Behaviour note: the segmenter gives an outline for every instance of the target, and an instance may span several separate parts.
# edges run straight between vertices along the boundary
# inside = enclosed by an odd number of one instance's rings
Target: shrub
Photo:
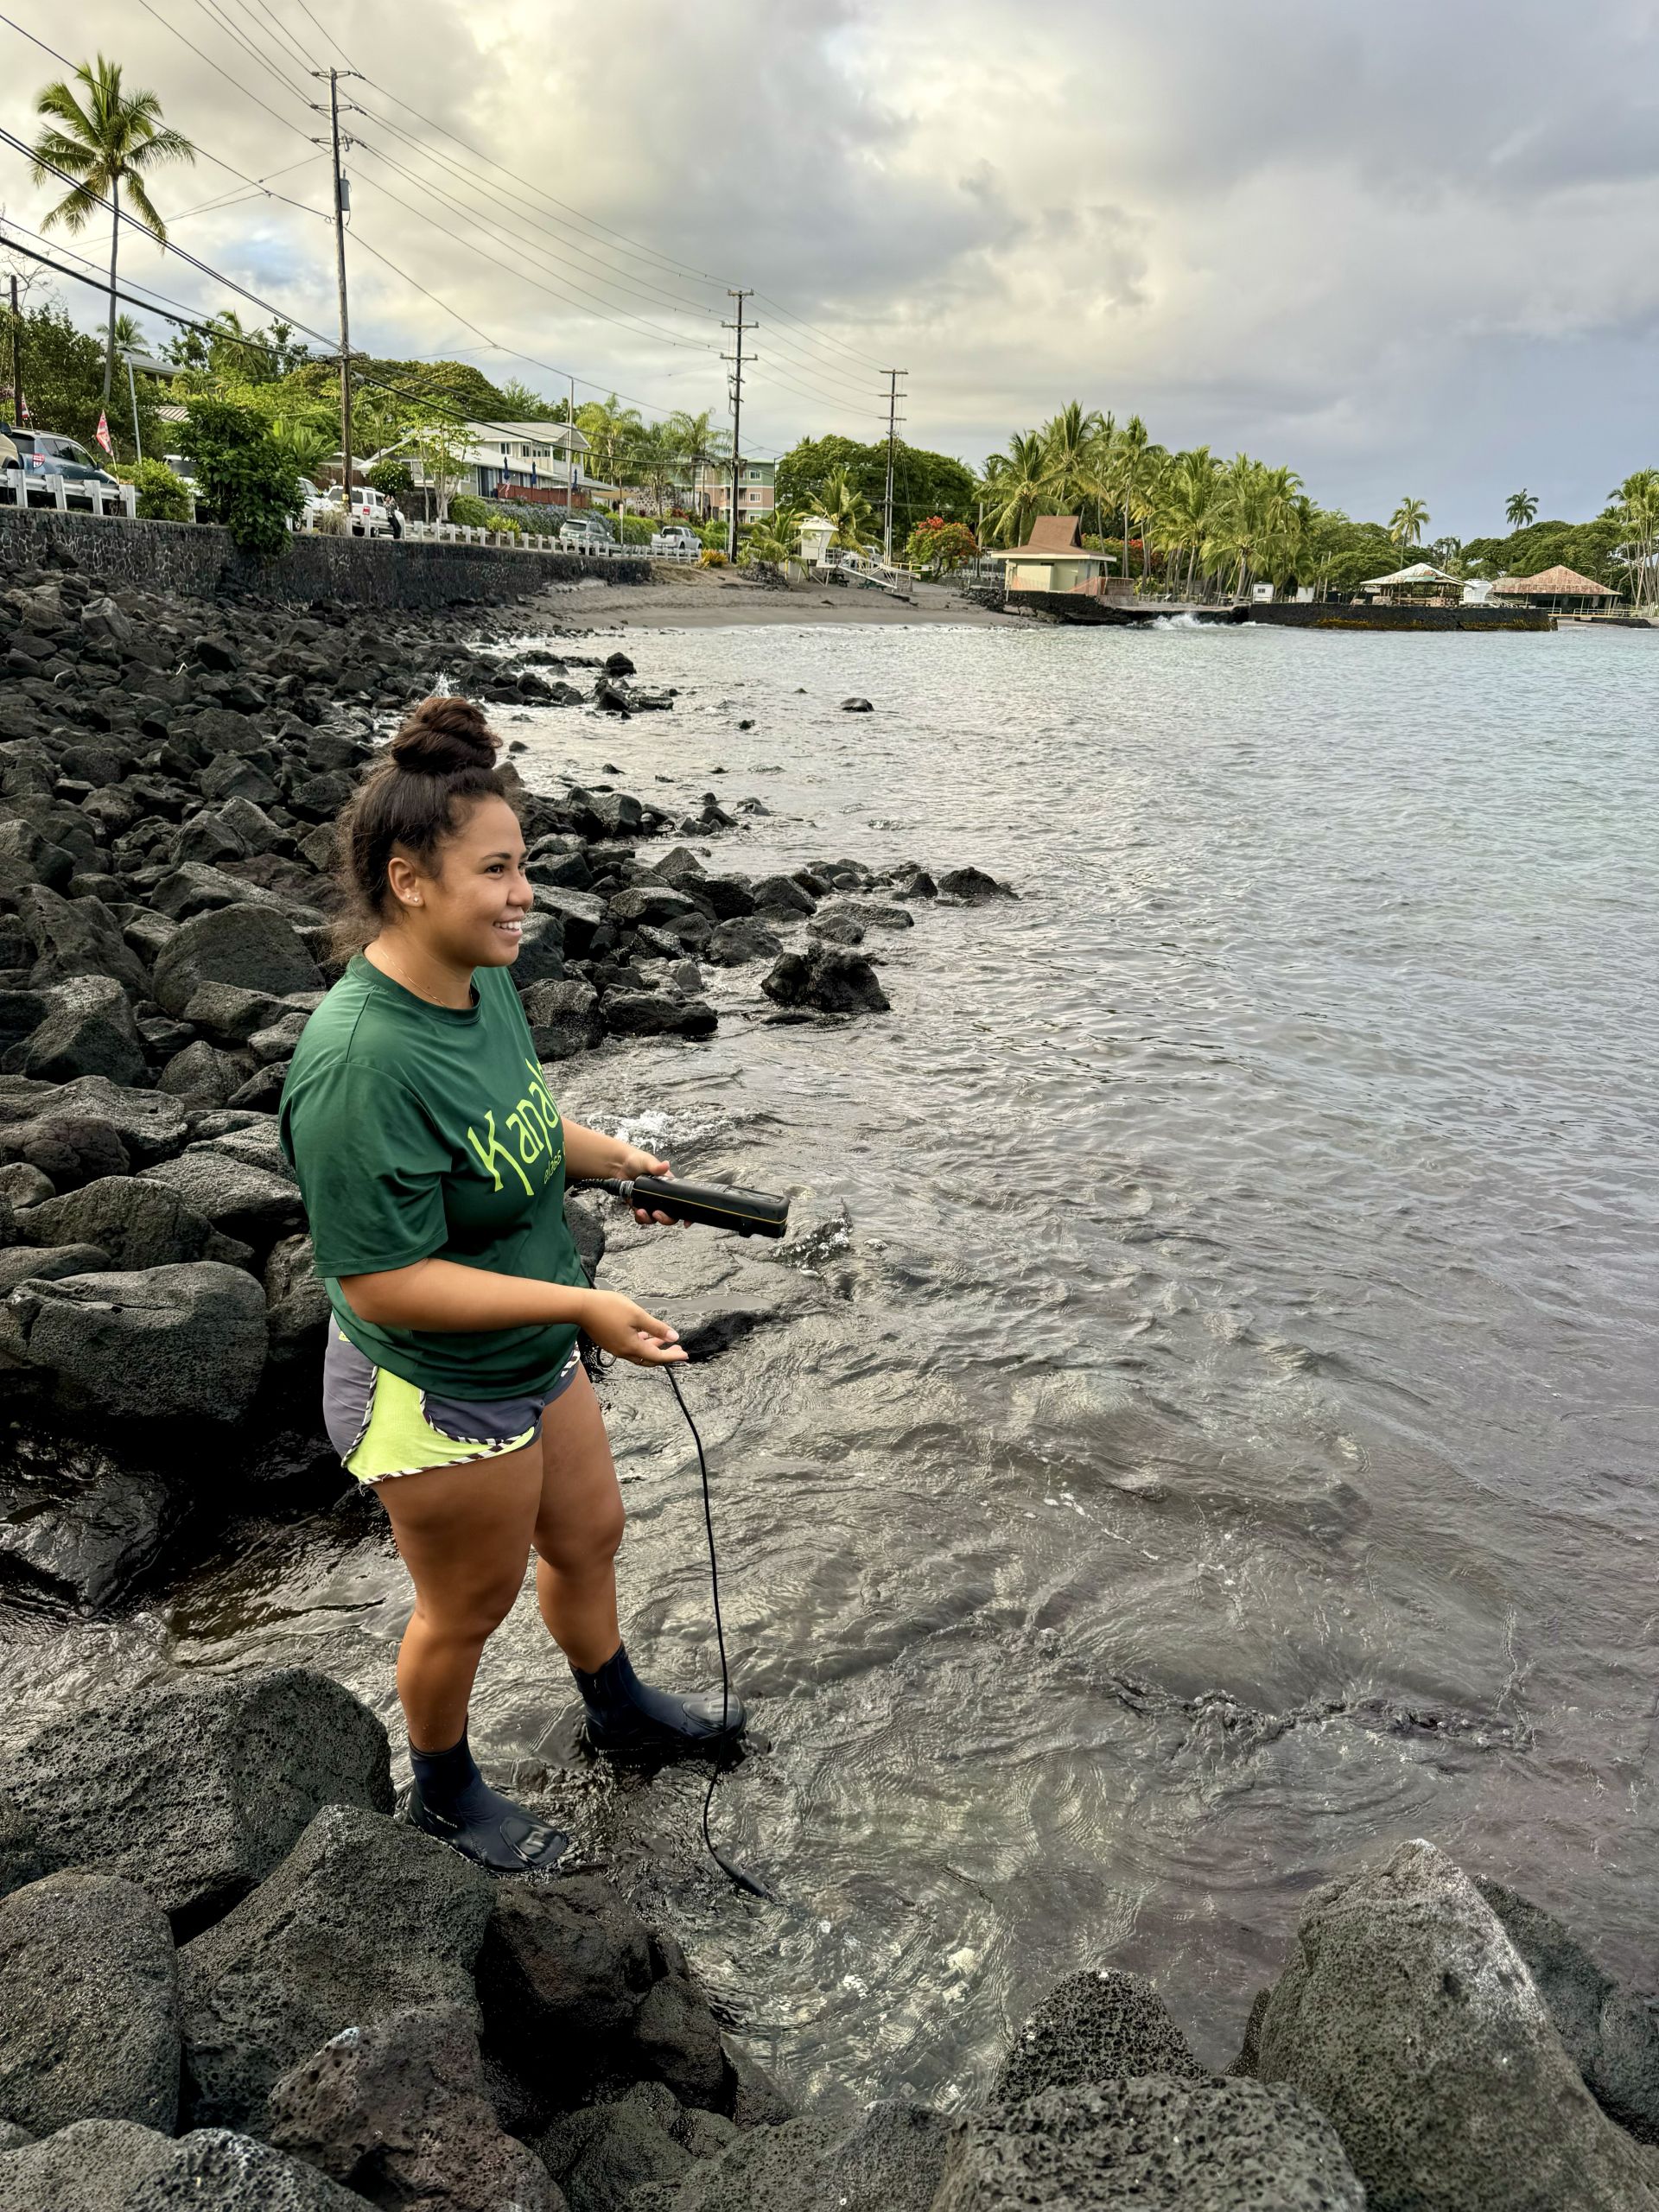
[[[253,410],[230,402],[200,396],[189,401],[188,422],[181,441],[181,451],[193,462],[200,494],[214,520],[225,525],[239,550],[270,560],[285,550],[289,523],[302,512],[304,501],[293,459]]]
[[[499,518],[495,510],[483,499],[470,494],[460,494],[449,499],[448,519],[458,525],[471,528],[493,528],[499,526]]]
[[[402,501],[412,496],[415,489],[413,474],[407,463],[400,460],[389,459],[378,461],[366,472],[365,481],[372,487],[378,490],[385,496]]]
[[[944,574],[974,557],[979,550],[973,533],[965,524],[934,516],[918,524],[911,534],[905,553],[910,566]]]
[[[610,518],[620,543],[648,545],[661,524],[652,519],[632,515],[622,515]]]
[[[699,566],[709,569],[721,568],[728,565],[727,554],[717,547],[705,545],[699,557]]]
[[[129,480],[134,484],[137,493],[136,509],[137,519],[188,523],[194,520],[194,505],[190,492],[176,474],[163,462],[151,459],[137,463]]]
[[[705,547],[724,552],[728,536],[727,524],[723,518],[715,518],[702,525],[699,534]]]

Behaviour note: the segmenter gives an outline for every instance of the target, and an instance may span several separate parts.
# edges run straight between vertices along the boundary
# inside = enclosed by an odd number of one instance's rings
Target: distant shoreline
[[[912,601],[901,601],[875,590],[810,585],[785,589],[764,588],[740,572],[687,569],[664,581],[661,569],[650,585],[612,584],[596,580],[551,588],[538,602],[558,626],[615,627],[629,631],[763,626],[1013,626],[1020,619],[982,607],[944,585],[918,583]]]

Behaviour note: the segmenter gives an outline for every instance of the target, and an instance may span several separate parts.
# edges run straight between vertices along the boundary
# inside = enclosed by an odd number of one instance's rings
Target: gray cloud
[[[1402,0],[1370,12],[1298,0],[1255,9],[1193,0],[1175,16],[1062,0],[616,0],[602,15],[565,0],[345,0],[321,16],[368,77],[361,135],[423,182],[355,152],[354,337],[377,351],[462,356],[555,388],[522,354],[664,406],[722,406],[728,283],[758,288],[750,427],[773,446],[809,430],[876,431],[881,364],[909,367],[908,435],[975,460],[1069,397],[1145,416],[1156,437],[1289,461],[1320,499],[1375,513],[1409,490],[1428,499],[1437,527],[1483,530],[1522,480],[1555,512],[1587,512],[1650,450],[1648,348],[1659,315],[1659,269],[1643,246],[1659,208],[1659,4],[1606,0],[1589,35],[1571,35],[1553,0]],[[115,53],[200,144],[255,176],[306,162],[271,188],[321,211],[327,186],[300,59],[321,43],[296,0],[260,0],[241,22],[257,53],[238,49],[192,0],[155,0],[160,15],[270,104],[270,114],[125,0],[80,0],[71,34],[36,0],[17,0],[40,36]],[[179,220],[177,240],[325,333],[334,318],[330,233],[316,214],[262,200]],[[33,91],[54,66],[0,26],[0,122],[26,134]],[[205,279],[135,246],[131,270],[200,308],[227,299]],[[499,190],[475,247],[442,236],[404,200],[465,235],[467,217],[426,198],[429,185],[485,211],[479,182]],[[157,188],[163,207],[193,207],[235,182],[207,162]],[[3,156],[0,199],[31,224],[48,203]],[[382,86],[511,167],[519,185],[391,104]]]

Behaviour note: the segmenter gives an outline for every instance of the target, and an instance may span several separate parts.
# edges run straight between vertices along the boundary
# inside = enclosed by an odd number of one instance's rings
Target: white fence
[[[136,519],[137,489],[130,483],[108,487],[93,480],[67,480],[59,474],[33,474],[9,467],[0,471],[0,505],[9,502],[22,509],[31,505],[30,492],[46,493],[56,512],[85,505],[100,519],[111,512],[128,519]]]

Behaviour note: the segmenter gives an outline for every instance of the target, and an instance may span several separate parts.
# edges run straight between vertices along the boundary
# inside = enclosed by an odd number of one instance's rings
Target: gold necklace
[[[447,1010],[457,1011],[465,1010],[448,1007],[447,1002],[420,988],[400,965],[393,962],[382,947],[382,951],[393,980],[397,981],[414,995],[425,1002]]]

